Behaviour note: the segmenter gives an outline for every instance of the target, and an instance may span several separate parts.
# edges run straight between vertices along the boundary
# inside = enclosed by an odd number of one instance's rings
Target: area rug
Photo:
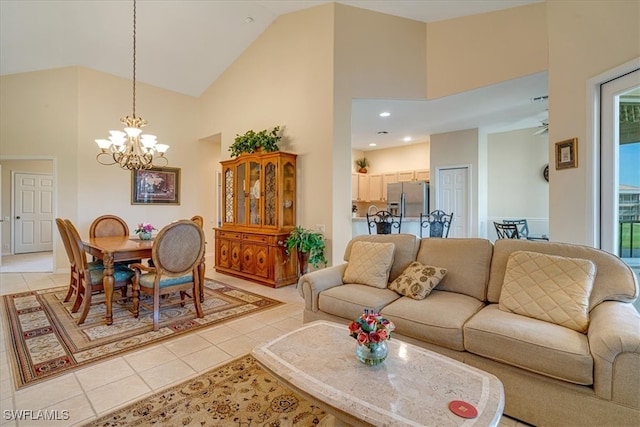
[[[7,332],[7,353],[11,362],[16,388],[20,388],[114,356],[120,355],[189,332],[277,306],[282,302],[209,279],[205,279],[205,298],[203,304],[204,318],[196,318],[194,305],[189,302],[183,307],[178,305],[161,309],[159,331],[153,331],[152,312],[140,306],[139,318],[133,318],[131,300],[113,304],[113,325],[106,326],[105,319],[105,304],[93,305],[83,325],[77,325],[76,320],[81,313],[71,313],[73,299],[67,303],[62,302],[68,288],[64,287],[7,295],[3,296],[3,309]],[[120,293],[115,291],[114,298]]]
[[[262,369],[251,355],[245,355],[196,377],[101,417],[84,426],[88,427],[143,426],[234,426],[251,427],[290,426],[301,427],[316,426],[322,423],[323,418],[327,417],[326,413],[279,383]]]

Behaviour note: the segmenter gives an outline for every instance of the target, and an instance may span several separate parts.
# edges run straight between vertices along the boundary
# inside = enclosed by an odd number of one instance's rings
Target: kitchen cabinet
[[[282,152],[244,154],[235,159],[221,162],[223,179],[222,198],[223,211],[221,228],[215,228],[216,246],[216,271],[249,279],[273,287],[277,287],[297,283],[297,257],[293,254],[286,256],[284,243],[295,224],[296,188],[296,155]]]
[[[370,192],[370,182],[369,175],[365,174],[358,174],[358,200],[363,201],[369,201],[370,199],[369,190]]]
[[[430,171],[425,169],[426,170],[418,170],[414,171],[414,174],[415,180],[420,181],[430,181]]]
[[[387,188],[388,184],[397,183],[398,181],[398,176],[397,172],[394,172],[390,173],[384,173],[382,176],[382,200],[386,201],[387,199]]]
[[[398,177],[398,182],[405,182],[414,180],[414,171],[402,171],[397,173]]]
[[[379,201],[383,200],[383,180],[381,174],[370,174],[369,177],[369,201]]]

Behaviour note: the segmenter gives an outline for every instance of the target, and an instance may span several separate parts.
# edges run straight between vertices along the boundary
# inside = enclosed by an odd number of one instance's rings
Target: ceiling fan
[[[537,127],[539,128],[534,132],[534,135],[543,135],[548,133],[548,122],[546,121],[541,121],[541,125]]]

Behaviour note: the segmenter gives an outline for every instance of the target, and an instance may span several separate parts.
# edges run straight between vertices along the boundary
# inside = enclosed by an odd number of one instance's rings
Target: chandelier
[[[96,157],[99,163],[105,165],[119,165],[122,169],[134,170],[149,169],[158,165],[154,164],[154,160],[162,159],[164,162],[162,166],[168,165],[168,160],[163,156],[169,147],[165,144],[157,144],[156,135],[142,134],[142,129],[148,122],[144,119],[136,115],[136,0],[133,0],[133,116],[125,116],[120,119],[121,123],[125,125],[124,131],[111,130],[109,139],[95,139],[101,151]]]

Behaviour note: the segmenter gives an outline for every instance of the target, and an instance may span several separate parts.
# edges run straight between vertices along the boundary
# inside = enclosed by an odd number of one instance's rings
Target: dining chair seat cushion
[[[99,269],[103,269],[104,267],[104,266],[101,260],[96,260],[87,263],[89,269],[92,270]]]
[[[174,277],[170,277],[166,276],[160,279],[159,288],[192,282],[193,278],[192,274],[186,274],[186,275]],[[141,287],[150,288],[154,287],[156,273],[149,273],[140,276],[139,283]]]
[[[130,279],[134,276],[135,272],[131,269],[119,266],[114,269],[113,275],[115,282],[122,282],[126,281]],[[104,274],[104,268],[99,268],[90,270],[91,282],[92,285],[98,285],[103,282]]]

